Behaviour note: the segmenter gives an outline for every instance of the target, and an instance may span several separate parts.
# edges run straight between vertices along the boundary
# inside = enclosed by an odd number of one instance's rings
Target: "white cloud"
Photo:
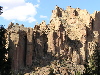
[[[24,21],[28,21],[30,23],[34,21],[35,21],[37,20],[33,17],[37,14],[36,8],[40,6],[37,4],[38,5],[33,5],[33,4],[28,2],[27,4],[25,1],[26,0],[0,0],[0,5],[3,6],[3,14],[0,16],[7,20],[13,20]]]
[[[40,18],[47,18],[47,16],[40,15]]]
[[[16,20],[12,20],[13,24],[15,21]]]
[[[37,21],[32,17],[30,17],[26,19],[30,22],[28,23],[30,23],[34,21]]]
[[[37,2],[40,2],[40,0],[37,0]]]

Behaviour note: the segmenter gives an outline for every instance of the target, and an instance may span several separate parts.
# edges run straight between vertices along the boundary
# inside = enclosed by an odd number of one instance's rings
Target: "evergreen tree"
[[[100,75],[100,49],[99,51],[97,47],[95,51],[94,49],[94,52],[92,56],[90,58],[90,60],[89,60],[87,65],[85,65],[86,70],[84,74],[82,75]]]
[[[92,72],[96,75],[100,75],[100,50],[96,49],[93,54],[94,67],[95,70]]]
[[[10,75],[10,71],[11,67],[10,66],[11,64],[10,59],[5,56],[7,53],[8,55],[8,50],[10,50],[5,48],[6,42],[6,37],[5,36],[6,30],[3,25],[0,25],[0,75]]]

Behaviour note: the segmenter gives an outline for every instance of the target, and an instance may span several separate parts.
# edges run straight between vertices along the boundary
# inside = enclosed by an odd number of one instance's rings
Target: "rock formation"
[[[47,71],[49,65],[49,69],[53,69],[55,74],[58,74],[67,75],[69,72],[73,74],[72,70],[75,70],[76,68],[79,70],[83,70],[84,68],[83,64],[85,64],[93,52],[95,50],[100,48],[100,41],[99,37],[100,32],[99,27],[100,21],[100,12],[96,12],[92,14],[90,14],[86,11],[88,10],[82,10],[79,8],[71,8],[71,6],[68,6],[66,10],[63,9],[57,6],[56,6],[52,13],[51,19],[49,24],[47,25],[45,21],[43,21],[39,24],[34,26],[36,27],[32,28],[27,28],[23,26],[25,25],[18,25],[18,23],[14,24],[11,22],[8,27],[7,30],[8,30],[7,35],[8,33],[8,43],[10,47],[9,56],[10,57],[12,58],[12,70],[16,71],[16,72],[25,70],[23,71],[29,70],[34,68],[35,72],[36,73],[40,75],[48,75],[48,74],[41,74],[45,72],[46,73],[46,69]],[[40,67],[39,68],[39,69],[36,68]],[[73,66],[74,64],[74,68]]]

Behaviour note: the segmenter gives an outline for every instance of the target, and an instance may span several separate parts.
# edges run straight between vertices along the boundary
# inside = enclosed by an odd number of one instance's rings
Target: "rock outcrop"
[[[10,57],[12,58],[12,70],[17,71],[15,72],[22,71],[26,71],[34,69],[34,72],[38,73],[40,75],[47,75],[49,74],[44,74],[42,71],[50,70],[52,68],[54,73],[57,74],[67,75],[69,73],[75,74],[74,73],[73,71],[77,69],[82,71],[84,68],[84,66],[83,66],[89,58],[95,49],[96,50],[100,48],[100,41],[99,37],[100,31],[100,25],[99,27],[100,21],[100,12],[96,12],[92,14],[90,14],[86,11],[88,10],[82,10],[79,8],[71,8],[71,6],[68,6],[66,10],[63,9],[57,6],[56,6],[52,13],[51,19],[49,24],[47,26],[45,21],[37,25],[36,24],[34,28],[27,28],[23,26],[25,25],[19,25],[16,23],[15,25],[11,22],[8,27],[7,29],[8,31],[8,43],[10,47],[9,56]],[[38,68],[40,68],[35,71],[36,68],[40,67]],[[49,70],[48,68],[49,65]]]

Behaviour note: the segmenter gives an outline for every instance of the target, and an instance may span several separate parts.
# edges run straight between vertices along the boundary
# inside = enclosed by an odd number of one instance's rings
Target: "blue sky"
[[[96,9],[96,11],[100,11],[100,0],[0,0],[0,6],[3,6],[3,13],[4,14],[0,15],[0,24],[5,25],[6,29],[7,28],[9,23],[11,22],[15,23],[24,24],[25,27],[34,27],[34,26],[37,22],[40,23],[44,20],[45,20],[47,24],[49,23],[51,15],[52,15],[52,10],[54,10],[56,5],[62,8],[66,9],[67,6],[71,6],[73,8],[77,8],[77,7],[82,9],[86,9],[91,15]]]

